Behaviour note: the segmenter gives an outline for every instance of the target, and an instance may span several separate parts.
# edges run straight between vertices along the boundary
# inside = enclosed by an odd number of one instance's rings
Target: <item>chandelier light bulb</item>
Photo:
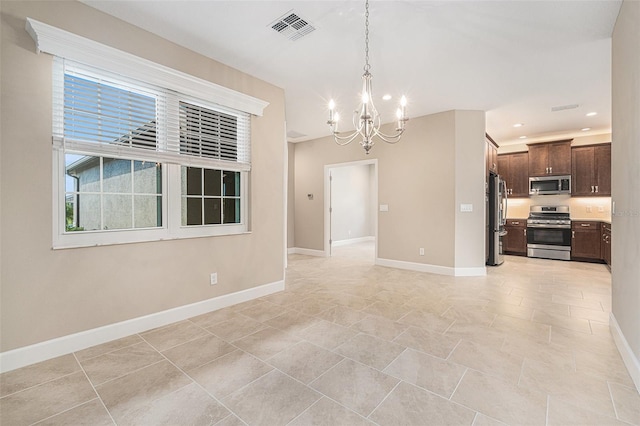
[[[329,106],[328,104],[329,110],[334,110],[335,108],[335,103],[333,99],[332,98],[329,102]]]
[[[367,104],[369,101],[369,94],[366,92],[365,91],[362,95],[362,102],[363,104]]]
[[[401,97],[400,104],[402,107],[406,107],[407,103],[407,100],[405,96],[404,95]]]

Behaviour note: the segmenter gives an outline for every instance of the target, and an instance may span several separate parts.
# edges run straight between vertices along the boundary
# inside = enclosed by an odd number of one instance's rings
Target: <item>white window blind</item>
[[[192,166],[223,168],[238,171],[250,171],[250,118],[249,114],[138,81],[56,57],[54,85],[54,142],[59,148],[85,154],[99,154],[117,158],[132,158]]]
[[[182,154],[232,161],[247,162],[249,155],[248,150],[249,144],[240,143],[245,136],[238,131],[249,126],[242,122],[242,118],[235,115],[209,109],[185,102],[180,102],[180,150]]]

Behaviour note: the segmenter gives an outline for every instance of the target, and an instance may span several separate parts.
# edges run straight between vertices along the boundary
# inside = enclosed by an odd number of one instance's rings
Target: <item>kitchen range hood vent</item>
[[[272,29],[281,34],[290,40],[295,41],[314,31],[316,28],[307,21],[308,20],[303,19],[292,10],[274,21],[269,25]]]

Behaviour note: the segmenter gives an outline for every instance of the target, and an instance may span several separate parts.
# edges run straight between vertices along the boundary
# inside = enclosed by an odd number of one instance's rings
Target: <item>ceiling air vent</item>
[[[273,22],[269,25],[272,29],[281,34],[290,40],[295,41],[314,31],[316,28],[307,21],[301,18],[292,10],[291,10]]]
[[[565,110],[578,108],[580,106],[577,104],[572,104],[568,105],[565,105],[552,107],[550,111],[555,112]]]

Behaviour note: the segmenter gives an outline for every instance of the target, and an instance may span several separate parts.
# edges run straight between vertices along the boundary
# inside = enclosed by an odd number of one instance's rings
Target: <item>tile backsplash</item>
[[[508,200],[507,218],[516,218],[523,219],[528,217],[530,206],[535,205],[548,205],[552,206],[565,205],[569,205],[572,219],[600,220],[611,221],[611,197],[572,197],[565,195],[546,195],[544,196],[534,196],[527,198],[513,198]]]

